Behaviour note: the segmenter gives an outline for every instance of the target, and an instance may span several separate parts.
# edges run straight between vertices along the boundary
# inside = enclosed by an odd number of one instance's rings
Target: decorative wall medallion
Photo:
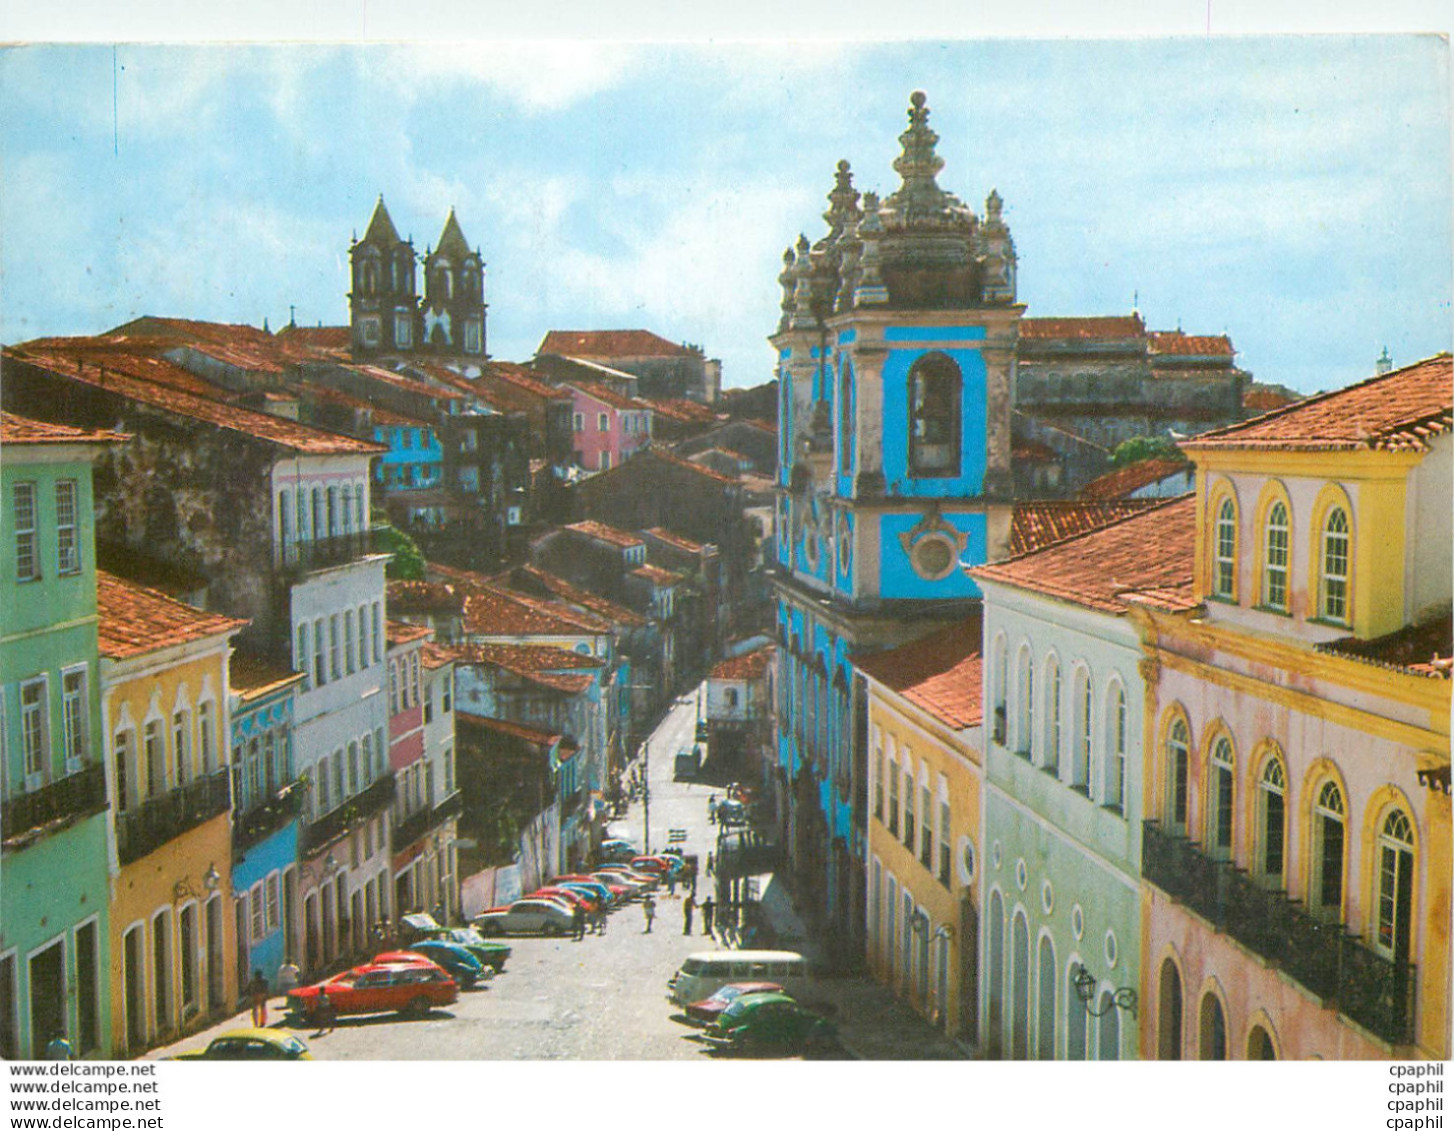
[[[967,546],[968,536],[943,519],[936,508],[925,515],[916,526],[899,535],[900,542],[910,559],[911,566],[920,577],[926,580],[940,580],[950,575],[957,568],[960,556]]]
[[[837,552],[837,567],[840,573],[846,575],[850,573],[852,568],[853,538],[852,526],[846,514],[840,514],[838,521]]]

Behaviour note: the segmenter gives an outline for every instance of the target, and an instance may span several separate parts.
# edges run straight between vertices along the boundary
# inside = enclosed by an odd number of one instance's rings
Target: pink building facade
[[[573,398],[572,434],[575,463],[586,471],[604,471],[618,466],[651,442],[651,410],[635,400],[620,395],[601,385],[580,383],[563,386]]]

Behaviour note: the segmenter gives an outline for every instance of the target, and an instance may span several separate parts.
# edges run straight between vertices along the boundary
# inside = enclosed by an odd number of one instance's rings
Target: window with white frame
[[[380,602],[372,602],[372,634],[373,662],[382,662],[382,651],[383,642],[382,629],[382,611]]]
[[[264,884],[260,880],[249,889],[249,907],[250,941],[255,944],[267,935]]]
[[[1397,962],[1407,961],[1410,956],[1412,929],[1414,868],[1414,842],[1412,824],[1403,810],[1394,809],[1384,820],[1378,840],[1379,865],[1377,903],[1377,931],[1375,941],[1378,948]]]
[[[1016,738],[1017,752],[1028,758],[1031,754],[1033,738],[1034,700],[1034,685],[1033,660],[1028,646],[1021,648],[1019,656],[1017,731]]]
[[[904,811],[904,829],[903,842],[912,855],[916,846],[915,806],[917,801],[917,793],[912,759],[906,749],[902,767],[903,777]]]
[[[298,625],[296,635],[296,642],[294,658],[294,669],[303,673],[302,689],[307,692],[311,687],[311,667],[309,659],[309,650],[310,636],[308,624],[304,622]]]
[[[55,484],[57,540],[57,571],[61,576],[79,572],[81,567],[79,549],[78,516],[78,485],[75,479],[62,479]]]
[[[894,836],[898,836],[900,817],[900,801],[899,766],[891,750],[888,757],[888,806],[887,825],[889,833]]]
[[[1284,612],[1288,610],[1288,566],[1289,526],[1287,508],[1281,500],[1275,502],[1269,510],[1265,526],[1264,569],[1262,601],[1267,608]]]
[[[213,717],[213,700],[202,700],[198,705],[198,750],[201,772],[207,775],[216,769],[215,734],[215,723]]]
[[[342,666],[340,660],[340,648],[341,644],[340,617],[335,613],[329,616],[329,636],[330,678],[334,680],[341,678],[342,672]]]
[[[1258,876],[1267,886],[1275,888],[1282,885],[1284,873],[1286,820],[1286,774],[1281,759],[1273,754],[1264,763],[1258,783],[1257,809],[1258,813],[1256,868]]]
[[[361,605],[357,611],[358,642],[357,655],[357,666],[359,670],[366,669],[369,665],[368,633],[367,620],[367,606]]]
[[[1342,793],[1336,782],[1329,780],[1320,785],[1313,812],[1313,860],[1310,876],[1309,906],[1314,914],[1325,921],[1338,921],[1342,915],[1345,835],[1345,808]]]
[[[1072,774],[1072,785],[1090,795],[1092,780],[1093,698],[1089,674],[1084,668],[1076,672],[1074,698],[1075,720]]]
[[[1127,702],[1124,690],[1118,682],[1113,688],[1107,710],[1107,719],[1110,730],[1108,743],[1111,754],[1107,768],[1107,778],[1105,804],[1118,808],[1124,807],[1127,725]]]
[[[1002,636],[996,639],[994,646],[994,660],[992,668],[992,740],[1002,746],[1007,743],[1007,642]]]
[[[353,674],[356,670],[356,655],[354,637],[354,613],[352,609],[347,609],[344,614],[344,650],[346,673]]]
[[[573,413],[573,432],[580,433],[584,431],[584,414],[579,412]]]
[[[173,712],[172,719],[172,753],[174,761],[173,780],[177,786],[185,785],[191,778],[189,728],[189,712],[184,709]]]
[[[609,417],[608,413],[602,412],[598,414],[598,432],[607,432],[609,429]]]
[[[1058,658],[1052,654],[1046,661],[1045,730],[1043,767],[1056,775],[1060,773],[1062,732],[1061,709],[1061,679]]]
[[[1320,614],[1324,619],[1346,623],[1348,608],[1349,544],[1349,525],[1346,512],[1340,507],[1334,507],[1328,513],[1322,530],[1320,596]]]
[[[36,486],[35,482],[16,482],[12,488],[12,529],[15,541],[16,567],[16,581],[21,583],[39,579],[41,575],[38,548]]]
[[[1207,816],[1206,843],[1211,855],[1222,860],[1230,859],[1233,841],[1234,799],[1234,772],[1232,743],[1228,737],[1222,734],[1214,741],[1209,760],[1209,779],[1207,793]]]
[[[144,724],[143,733],[144,754],[147,767],[148,787],[148,797],[153,798],[161,796],[167,789],[165,758],[165,739],[161,719],[151,719]]]
[[[313,623],[314,651],[314,686],[319,687],[325,686],[328,681],[325,660],[325,635],[326,631],[324,619],[320,618]]]
[[[38,789],[43,783],[48,766],[47,748],[48,714],[46,677],[42,676],[22,683],[20,689],[21,723],[26,790]]]
[[[87,749],[88,716],[86,688],[86,668],[77,668],[62,672],[63,697],[64,753],[67,774],[80,771]]]
[[[1214,534],[1214,554],[1212,591],[1215,596],[1225,599],[1233,598],[1235,593],[1236,549],[1236,508],[1231,498],[1224,498],[1218,508]]]
[[[1165,817],[1168,827],[1174,832],[1181,834],[1186,833],[1188,812],[1189,736],[1186,723],[1178,718],[1171,723],[1166,740],[1166,800]]]
[[[281,877],[279,872],[272,872],[265,879],[265,904],[266,928],[270,933],[278,929],[281,925]]]

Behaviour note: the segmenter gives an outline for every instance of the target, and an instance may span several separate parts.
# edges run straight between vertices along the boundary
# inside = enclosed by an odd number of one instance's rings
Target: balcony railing
[[[1143,833],[1143,872],[1147,879],[1261,957],[1274,964],[1312,993],[1384,1040],[1394,1044],[1412,1043],[1416,970],[1413,964],[1391,960],[1363,944],[1339,923],[1320,920],[1283,893],[1259,887],[1252,878],[1229,863],[1211,859],[1193,842],[1162,829],[1157,821],[1147,821]]]
[[[287,541],[274,549],[279,563],[284,571],[318,569],[347,563],[372,553],[389,552],[376,530],[368,530],[319,539]]]
[[[117,848],[120,863],[127,864],[139,859],[170,841],[228,810],[231,801],[229,771],[225,768],[160,795],[116,815]]]
[[[294,782],[278,791],[275,795],[241,813],[235,815],[233,830],[233,844],[235,852],[243,852],[284,826],[300,812],[304,789],[303,782]]]
[[[423,837],[427,832],[462,812],[463,806],[462,793],[458,790],[444,799],[439,805],[432,807],[423,807],[393,823],[393,843],[396,851]]]
[[[394,802],[396,784],[394,775],[392,770],[363,790],[308,825],[301,838],[301,851],[307,854],[341,835],[355,824],[361,822]]]
[[[26,835],[53,822],[78,818],[102,811],[107,807],[107,794],[104,768],[101,763],[93,763],[74,773],[50,783],[40,789],[5,800],[0,811],[0,833],[7,847],[19,847]]]

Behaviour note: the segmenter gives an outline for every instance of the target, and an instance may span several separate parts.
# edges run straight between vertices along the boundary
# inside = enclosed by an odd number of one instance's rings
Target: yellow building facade
[[[227,762],[229,641],[245,622],[196,610],[158,593],[101,573],[98,577],[102,698],[108,790],[111,802],[110,907],[113,1048],[130,1055],[194,1029],[236,1007],[238,995],[231,885],[231,796]]]
[[[978,1042],[979,911],[977,897],[982,760],[980,624],[977,618],[912,643],[857,662],[868,688],[869,767],[867,962],[872,975],[949,1036],[967,1043]]]

